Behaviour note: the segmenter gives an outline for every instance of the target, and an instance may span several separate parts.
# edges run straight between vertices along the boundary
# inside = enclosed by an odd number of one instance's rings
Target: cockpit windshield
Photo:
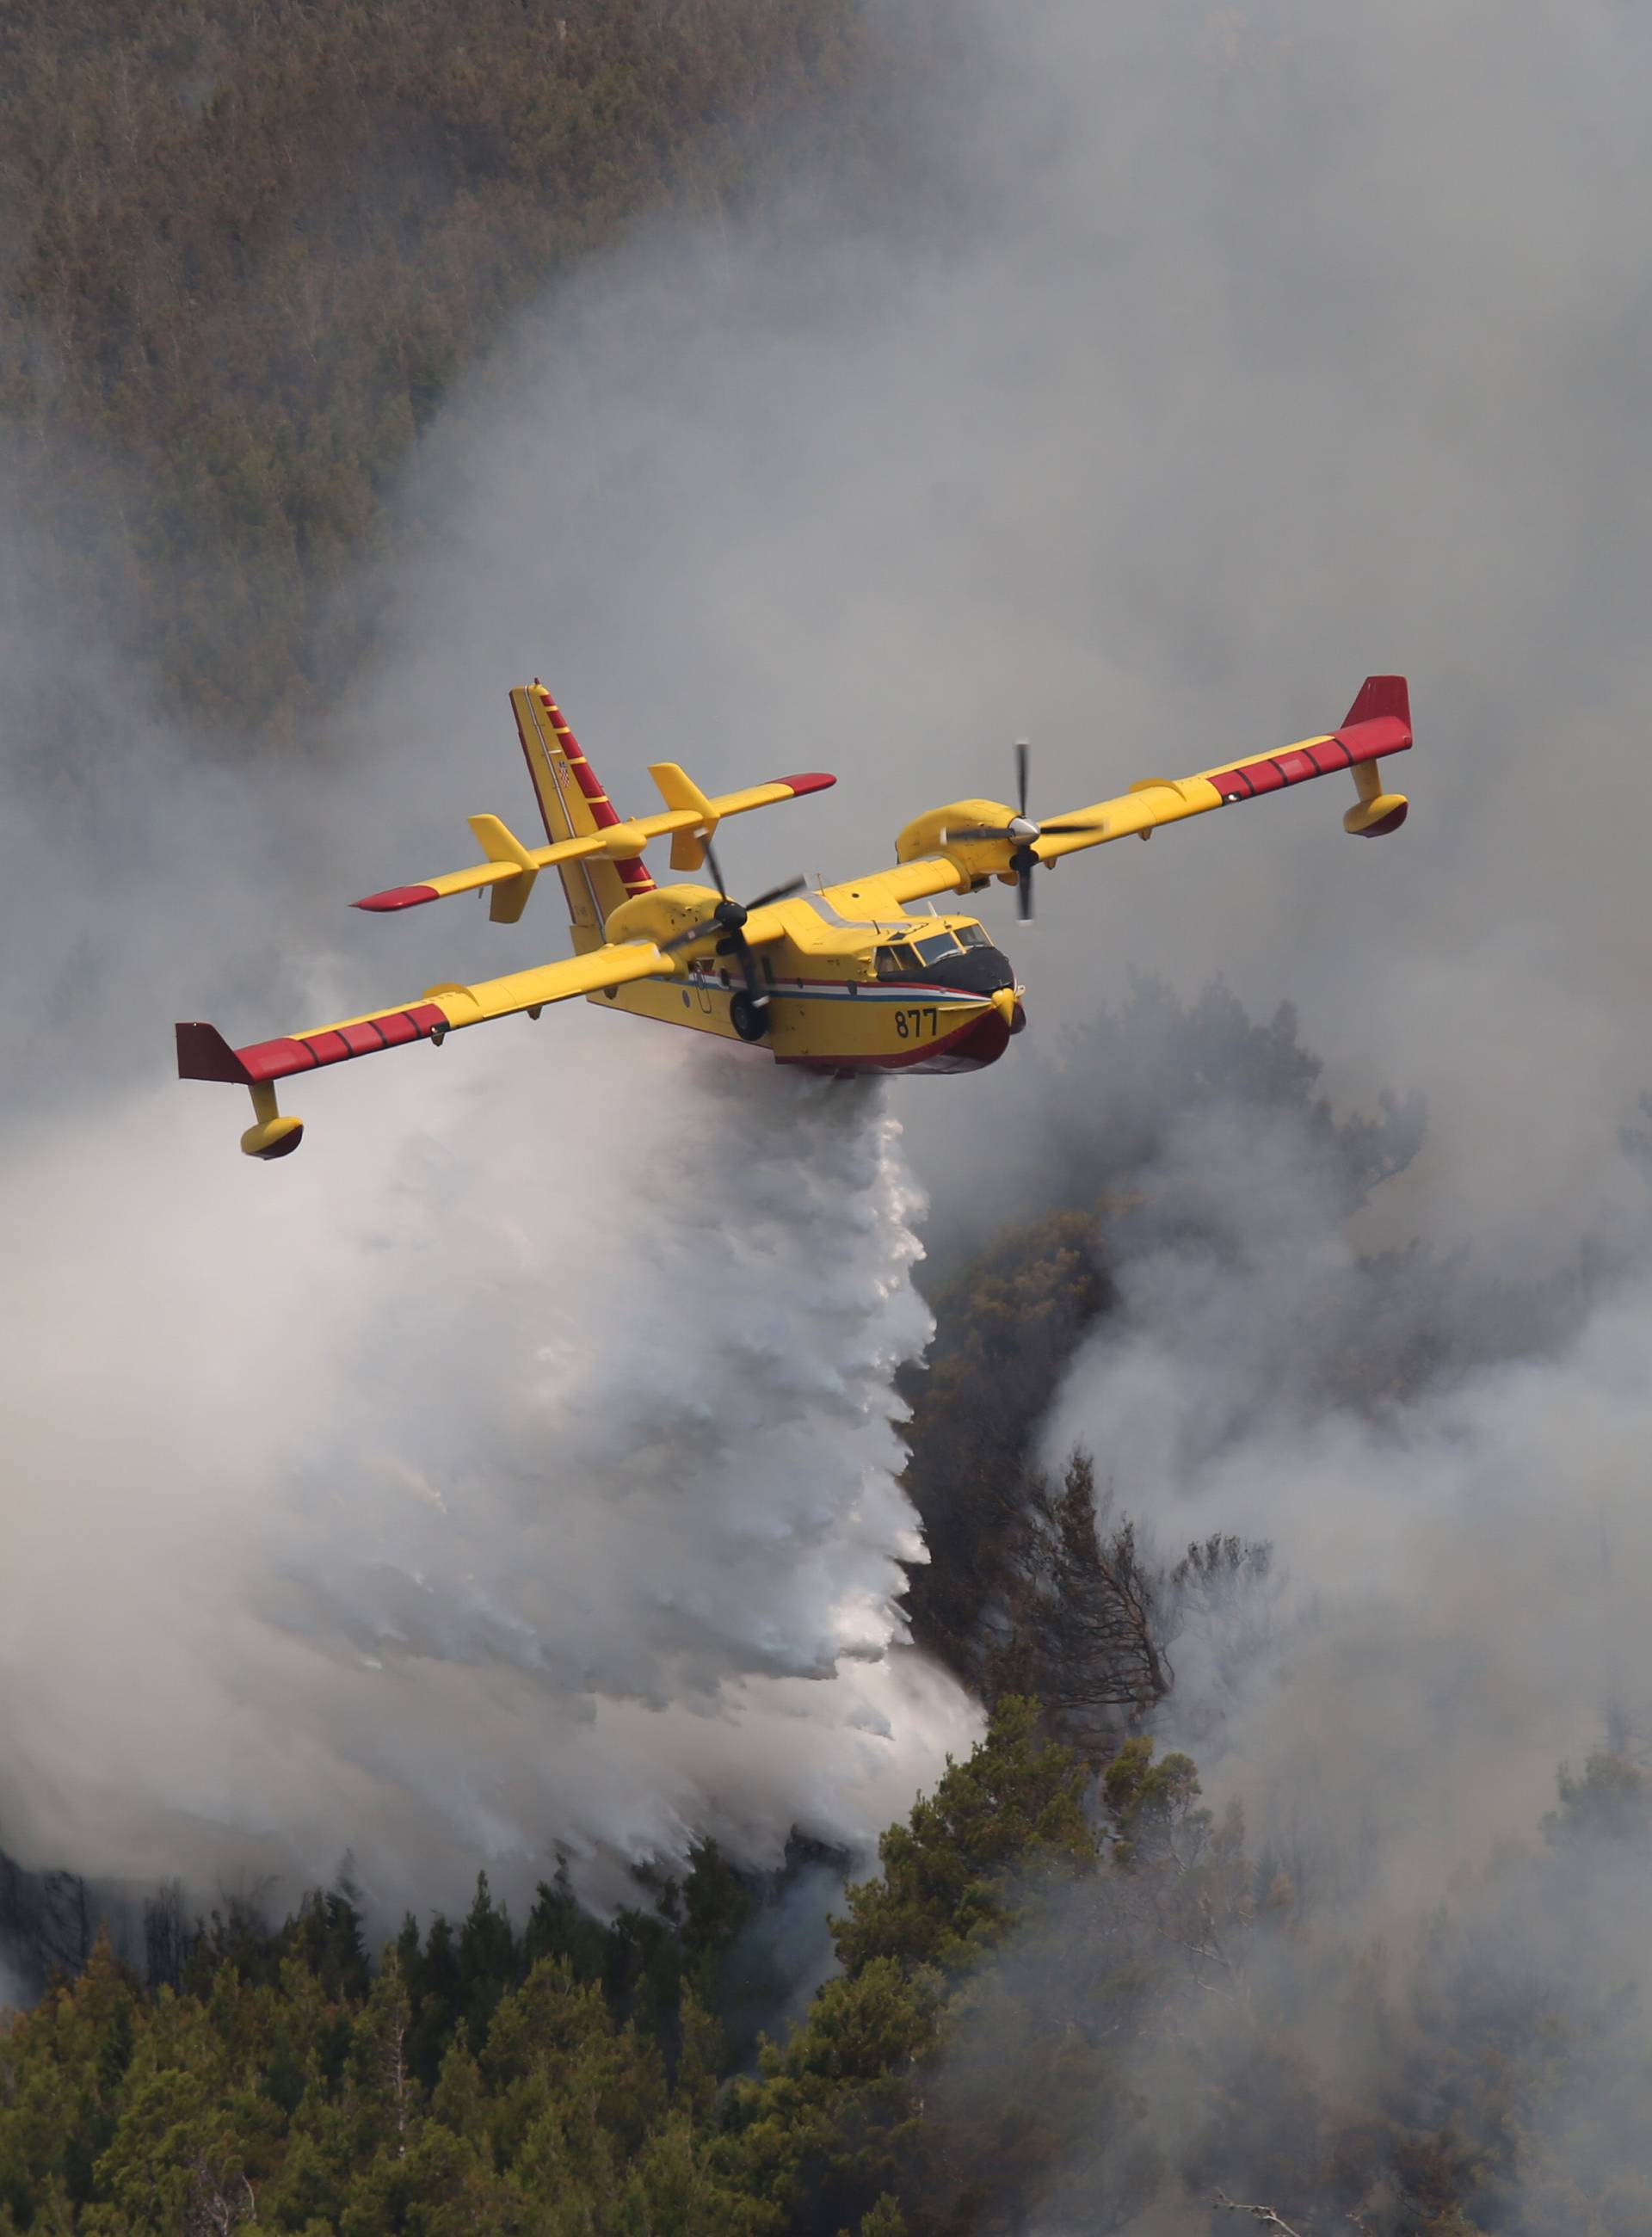
[[[878,946],[875,954],[875,968],[879,977],[922,977],[924,973],[964,949],[991,947],[990,936],[976,923],[961,927],[956,934],[947,929],[927,937]]]

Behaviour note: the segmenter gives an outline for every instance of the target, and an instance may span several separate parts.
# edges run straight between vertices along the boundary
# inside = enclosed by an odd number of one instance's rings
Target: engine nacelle
[[[633,895],[618,906],[608,916],[604,927],[605,940],[615,944],[639,940],[662,942],[688,930],[694,922],[709,919],[721,896],[714,888],[680,883]]]
[[[927,812],[907,825],[897,836],[895,848],[898,863],[942,855],[959,866],[961,886],[1004,872],[1006,841],[996,839],[948,839],[949,832],[981,827],[1006,828],[1017,812],[1001,802],[975,799],[953,802]]]

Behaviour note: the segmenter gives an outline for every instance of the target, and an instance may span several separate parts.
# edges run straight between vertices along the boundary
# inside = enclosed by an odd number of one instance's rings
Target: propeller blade
[[[745,907],[749,914],[805,889],[808,881],[804,876],[797,876],[787,883],[764,893]]]
[[[707,845],[707,858],[722,897],[717,908],[727,907],[738,921],[729,923],[715,912],[657,945],[664,955],[710,939],[717,942],[713,952],[737,956],[754,998],[764,1000],[755,957],[742,927],[750,913],[806,888],[807,880],[801,876],[766,893],[747,905],[732,903],[722,881],[720,871]]]
[[[724,900],[730,898],[723,877],[710,839],[708,835],[704,843],[704,857],[719,894]]]
[[[1041,836],[1105,830],[1107,827],[1104,822],[1067,821],[1043,824],[1040,828]]]
[[[1028,805],[1030,749],[1028,742],[1023,739],[1015,742],[1014,749],[1017,774],[1019,812],[1021,818],[1026,820]]]
[[[1023,923],[1031,921],[1034,916],[1033,863],[1028,862],[1019,867],[1017,881],[1017,910],[1019,921]]]
[[[663,954],[668,954],[709,938],[725,940],[730,937],[728,931],[714,916],[704,920],[658,945]]]
[[[757,953],[742,934],[736,937],[736,957],[743,974],[746,993],[754,1007],[761,1010],[767,1007],[769,997],[761,975]]]
[[[943,841],[964,841],[1000,839],[1007,839],[1014,835],[1008,827],[994,827],[979,826],[949,828],[942,833]]]

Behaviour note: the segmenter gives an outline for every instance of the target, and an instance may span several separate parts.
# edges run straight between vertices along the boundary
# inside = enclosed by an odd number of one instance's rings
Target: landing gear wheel
[[[763,1039],[768,1028],[768,1006],[756,1002],[750,993],[743,990],[735,993],[730,999],[730,1019],[737,1033],[744,1042],[754,1043]]]

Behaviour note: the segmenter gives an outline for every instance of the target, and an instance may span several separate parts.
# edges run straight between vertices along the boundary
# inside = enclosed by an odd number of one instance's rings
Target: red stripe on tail
[[[587,804],[597,829],[609,829],[622,821],[554,699],[537,680],[534,688],[550,720],[559,747]],[[641,858],[631,858],[613,865],[628,894],[652,891],[655,882]]]

